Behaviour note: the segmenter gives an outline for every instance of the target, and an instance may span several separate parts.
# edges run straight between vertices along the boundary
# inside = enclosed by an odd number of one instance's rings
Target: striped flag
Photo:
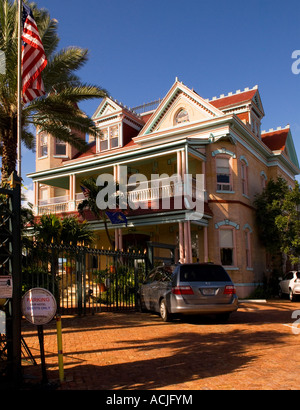
[[[23,3],[23,8],[22,21],[23,25],[22,36],[22,54],[21,58],[22,70],[22,82],[23,102],[26,103],[31,101],[40,96],[45,94],[43,82],[41,77],[41,73],[47,65],[47,61],[42,42],[31,10],[27,5]]]
[[[82,191],[85,198],[89,198],[90,194],[90,190],[82,185],[80,185],[80,187]]]

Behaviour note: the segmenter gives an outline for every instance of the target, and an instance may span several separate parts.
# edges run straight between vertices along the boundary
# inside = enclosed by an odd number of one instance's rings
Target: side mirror
[[[278,277],[278,280],[281,281],[282,279],[282,277]]]

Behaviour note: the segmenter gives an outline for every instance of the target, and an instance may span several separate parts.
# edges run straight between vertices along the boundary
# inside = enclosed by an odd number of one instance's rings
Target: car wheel
[[[162,299],[160,302],[160,315],[163,321],[166,322],[170,321],[172,320],[172,316],[169,312],[167,308],[167,305],[165,299]]]
[[[289,289],[289,299],[290,301],[294,301],[295,299],[295,297],[293,293],[292,289]]]
[[[283,298],[283,295],[281,287],[279,287],[279,289],[278,294],[280,299]]]

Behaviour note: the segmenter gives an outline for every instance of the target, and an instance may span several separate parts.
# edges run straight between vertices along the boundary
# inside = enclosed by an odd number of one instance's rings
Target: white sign
[[[12,298],[12,277],[11,275],[7,275],[5,276],[0,276],[0,300],[1,298],[5,299],[8,298]]]
[[[22,299],[22,312],[26,319],[30,322],[36,325],[42,325],[50,322],[53,318],[56,312],[57,308],[56,301],[52,293],[45,289],[41,288],[33,288],[26,292]]]

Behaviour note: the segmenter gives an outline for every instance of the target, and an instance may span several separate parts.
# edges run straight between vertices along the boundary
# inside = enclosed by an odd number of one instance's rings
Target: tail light
[[[172,293],[176,295],[193,295],[194,293],[191,287],[192,286],[177,286],[172,288]]]
[[[224,290],[224,294],[228,295],[232,295],[237,293],[236,292],[235,286],[231,285],[226,285]]]

